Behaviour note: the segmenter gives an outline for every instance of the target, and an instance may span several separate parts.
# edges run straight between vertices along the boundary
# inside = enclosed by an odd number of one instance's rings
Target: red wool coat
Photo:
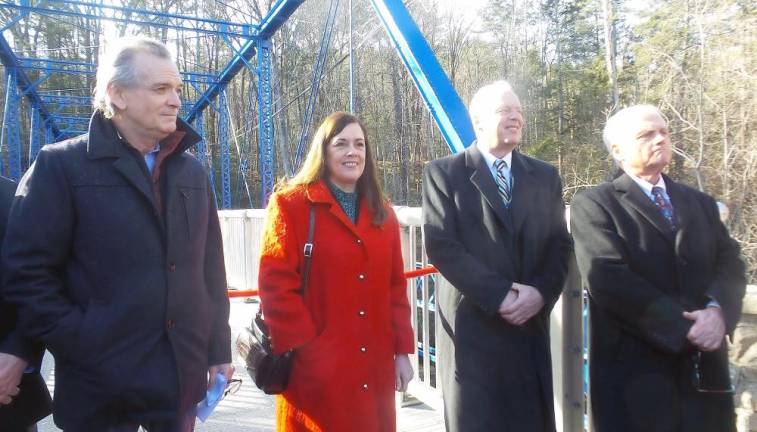
[[[296,348],[289,389],[277,398],[277,431],[382,432],[395,430],[394,390],[395,386],[394,354],[414,352],[414,341],[400,243],[398,222],[391,208],[387,206],[388,218],[381,227],[372,224],[373,215],[364,200],[360,200],[357,225],[351,222],[324,183],[320,182],[306,187],[302,186],[272,195],[269,203],[260,261],[259,288],[266,321],[269,325],[275,352],[280,353]],[[303,259],[302,249],[307,237],[309,207],[312,203],[316,208],[316,224],[310,278],[305,299],[298,293]]]

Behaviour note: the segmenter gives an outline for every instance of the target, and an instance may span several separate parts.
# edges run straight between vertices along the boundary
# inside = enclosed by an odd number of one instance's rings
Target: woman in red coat
[[[398,222],[377,181],[376,167],[363,124],[351,114],[336,112],[327,117],[317,131],[302,169],[294,178],[284,184],[270,199],[261,251],[259,287],[265,319],[270,328],[274,352],[281,353],[294,349],[295,354],[288,388],[276,401],[278,431],[371,432],[395,431],[394,390],[404,391],[413,373],[407,354],[414,351],[414,340],[401,252]],[[304,299],[300,292],[300,274],[303,264],[303,246],[307,238],[310,205],[315,207],[315,235],[309,281]]]

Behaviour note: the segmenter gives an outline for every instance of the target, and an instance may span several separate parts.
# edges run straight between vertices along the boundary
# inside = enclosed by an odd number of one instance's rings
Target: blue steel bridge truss
[[[32,14],[49,17],[66,16],[105,21],[207,35],[221,39],[231,51],[231,60],[216,72],[181,71],[183,81],[194,89],[197,96],[194,100],[184,100],[181,116],[193,125],[204,139],[195,147],[195,154],[208,170],[214,189],[218,193],[212,159],[205,133],[206,128],[204,111],[208,108],[216,111],[218,147],[221,184],[219,208],[232,208],[232,144],[231,111],[226,93],[227,85],[246,68],[255,79],[258,108],[258,174],[261,182],[260,203],[265,205],[274,185],[276,175],[272,78],[272,47],[271,38],[305,0],[278,0],[259,23],[238,23],[221,20],[144,10],[92,1],[64,0],[0,0],[0,10],[5,10],[10,18],[0,23],[0,59],[5,71],[5,96],[2,127],[0,135],[0,171],[4,175],[17,180],[34,160],[41,146],[86,132],[91,111],[91,88],[74,91],[51,91],[44,84],[60,75],[76,75],[94,83],[97,65],[88,62],[22,56],[16,53],[6,37],[7,31]],[[461,151],[473,141],[474,135],[465,107],[406,7],[401,0],[370,0],[384,27],[452,151]],[[322,40],[311,85],[312,90],[303,119],[310,123],[318,94],[318,85],[327,53],[336,1],[332,0],[332,6]],[[238,154],[236,166],[238,185],[245,184],[247,201],[240,206],[254,205],[246,180],[249,169],[250,143],[235,144]],[[294,155],[279,155],[294,161],[294,170],[299,165],[303,146],[307,136],[308,124],[303,124],[301,138]],[[22,143],[22,121],[28,118],[28,146]],[[22,155],[23,148],[28,148],[28,155]]]

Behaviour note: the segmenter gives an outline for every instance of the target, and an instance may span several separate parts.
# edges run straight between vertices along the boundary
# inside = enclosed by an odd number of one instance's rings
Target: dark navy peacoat
[[[50,414],[51,410],[51,399],[44,381],[39,372],[39,368],[44,350],[40,343],[35,343],[24,337],[17,324],[17,312],[15,306],[4,301],[0,295],[0,352],[13,355],[25,360],[34,370],[25,373],[19,386],[20,392],[9,405],[0,405],[0,425],[3,431],[24,431],[31,425]],[[8,215],[16,188],[16,183],[0,176],[0,239],[4,234]]]
[[[96,112],[90,121],[89,134],[44,147],[20,183],[11,212],[3,250],[4,281],[3,296],[18,306],[22,327],[29,336],[43,342],[56,358],[54,413],[56,424],[67,430],[98,430],[100,423],[170,419],[205,397],[207,366],[231,362],[227,296],[221,237],[214,198],[203,166],[186,150],[201,138],[183,121],[177,120],[178,130],[186,133],[176,148],[161,164],[160,185],[162,206],[157,204],[143,157],[120,140],[113,123]]]

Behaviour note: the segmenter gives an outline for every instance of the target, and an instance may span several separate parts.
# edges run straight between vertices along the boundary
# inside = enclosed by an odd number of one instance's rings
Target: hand
[[[10,404],[14,396],[18,395],[20,390],[19,386],[23,374],[28,364],[25,360],[10,354],[4,353],[0,353],[0,406]]]
[[[725,324],[723,314],[721,309],[717,307],[709,307],[704,309],[683,313],[684,318],[694,321],[694,322],[687,335],[687,339],[701,351],[716,351],[721,345],[725,336]]]
[[[508,322],[514,325],[522,325],[539,312],[544,305],[544,299],[537,289],[528,285],[517,283],[513,283],[510,292],[515,292],[517,297],[514,302],[508,305],[503,303],[504,307],[500,309],[500,315]]]
[[[235,370],[235,367],[230,363],[210,366],[208,373],[209,377],[208,384],[207,388],[210,389],[214,386],[217,374],[222,373],[226,379],[227,383],[231,380]]]
[[[395,366],[396,384],[395,382],[396,391],[401,392],[406,392],[409,383],[412,379],[414,374],[409,358],[407,354],[399,354],[395,356]]]
[[[518,290],[510,289],[501,304],[499,308],[498,312],[501,316],[505,310],[509,310],[512,304],[514,304],[518,297]]]

